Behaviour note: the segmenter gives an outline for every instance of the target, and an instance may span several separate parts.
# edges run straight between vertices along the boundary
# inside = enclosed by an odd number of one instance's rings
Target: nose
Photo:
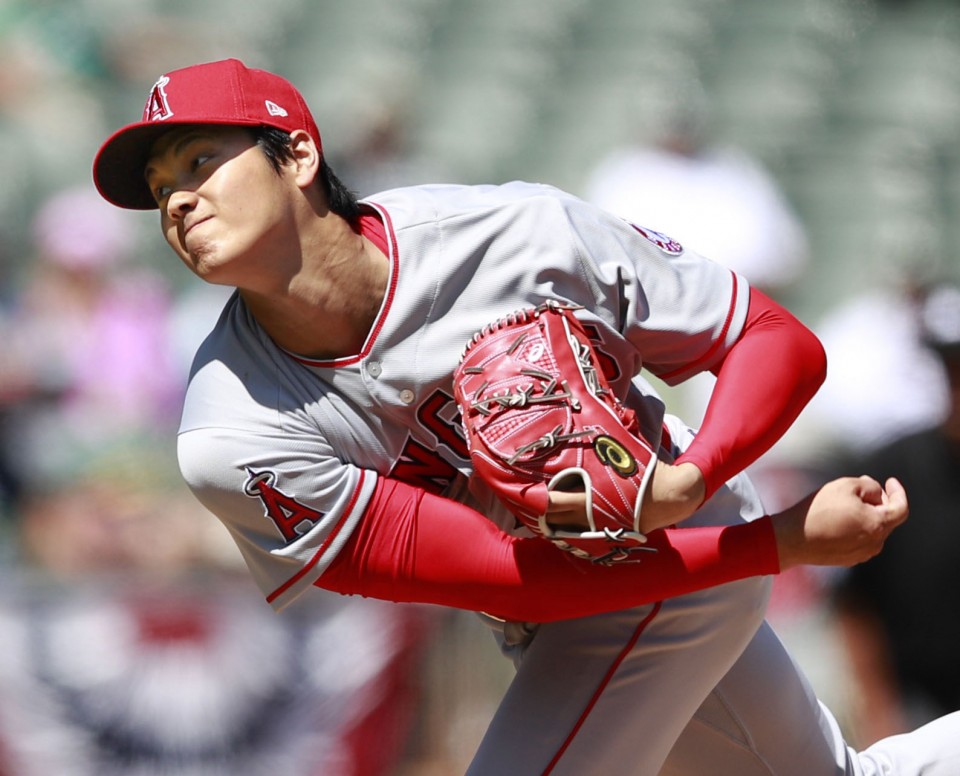
[[[196,207],[197,198],[196,193],[188,189],[178,189],[169,195],[166,205],[167,214],[173,221],[180,221],[190,212]]]

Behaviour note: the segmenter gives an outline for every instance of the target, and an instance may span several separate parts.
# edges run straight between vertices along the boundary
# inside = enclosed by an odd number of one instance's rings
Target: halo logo
[[[248,477],[243,487],[243,492],[249,497],[259,499],[264,507],[265,516],[273,522],[287,543],[294,541],[302,537],[323,518],[323,513],[308,507],[276,488],[277,475],[271,471],[256,471],[247,467]]]
[[[171,118],[173,115],[164,87],[170,82],[169,76],[161,76],[152,88],[144,109],[143,121],[162,121]]]

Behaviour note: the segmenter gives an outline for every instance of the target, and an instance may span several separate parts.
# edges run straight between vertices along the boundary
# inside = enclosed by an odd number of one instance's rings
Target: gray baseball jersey
[[[642,366],[668,381],[678,381],[713,364],[738,337],[748,306],[747,284],[727,269],[686,251],[667,237],[622,221],[548,186],[514,183],[502,186],[437,186],[400,189],[378,195],[371,204],[387,226],[390,278],[387,296],[361,353],[329,363],[301,358],[279,349],[258,326],[238,296],[233,298],[197,356],[188,390],[179,441],[181,467],[194,492],[230,529],[255,577],[272,604],[281,609],[312,584],[335,557],[362,514],[377,476],[386,474],[442,493],[471,469],[452,399],[451,375],[470,336],[486,324],[507,313],[553,298],[584,304],[583,315],[615,390],[639,411],[644,434],[656,444],[663,421],[663,404],[639,373]]]

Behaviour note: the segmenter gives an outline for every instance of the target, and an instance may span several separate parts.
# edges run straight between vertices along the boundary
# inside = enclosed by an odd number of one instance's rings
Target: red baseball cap
[[[147,186],[143,175],[151,145],[163,134],[176,126],[212,124],[273,127],[289,132],[299,129],[306,130],[321,148],[321,139],[314,120],[300,92],[287,80],[267,71],[249,68],[236,58],[186,67],[162,75],[151,89],[144,108],[142,120],[128,125],[115,132],[101,147],[94,161],[93,176],[97,189],[106,200],[120,207],[139,210],[157,209],[157,205]]]

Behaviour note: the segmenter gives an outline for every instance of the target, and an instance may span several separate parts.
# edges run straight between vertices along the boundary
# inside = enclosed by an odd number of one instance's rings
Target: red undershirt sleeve
[[[640,562],[608,566],[594,565],[557,548],[542,538],[517,538],[504,533],[482,515],[468,507],[382,476],[362,521],[338,556],[315,584],[338,593],[395,601],[442,605],[491,614],[507,620],[541,622],[580,617],[637,606],[752,576],[778,573],[779,567],[771,518],[726,527],[705,527],[658,530],[649,535],[650,552],[643,553]]]
[[[826,355],[817,337],[788,311],[761,292],[751,288],[750,304],[744,329],[721,363],[712,369],[717,378],[702,424],[695,439],[676,462],[693,462],[704,474],[708,498],[728,480],[754,462],[781,438],[819,388],[826,376]]]

